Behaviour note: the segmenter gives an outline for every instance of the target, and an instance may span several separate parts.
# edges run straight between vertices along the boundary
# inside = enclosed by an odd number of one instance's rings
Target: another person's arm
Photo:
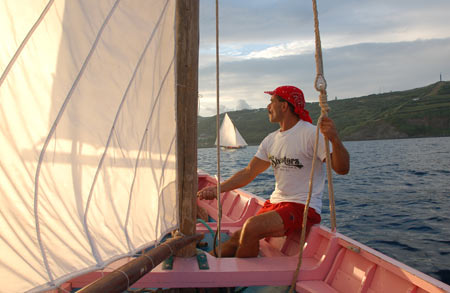
[[[331,159],[332,167],[335,172],[339,174],[344,175],[348,173],[350,168],[350,161],[349,154],[339,137],[334,123],[331,119],[327,117],[323,117],[322,121],[319,126],[322,133],[326,138],[328,138],[332,145],[332,150]]]
[[[234,174],[234,175],[222,183],[221,184],[221,192],[225,192],[239,188],[244,186],[250,183],[258,175],[264,171],[270,166],[270,162],[262,160],[254,156],[248,165],[248,166]],[[197,193],[198,199],[213,199],[217,197],[217,186],[210,186],[204,188]]]

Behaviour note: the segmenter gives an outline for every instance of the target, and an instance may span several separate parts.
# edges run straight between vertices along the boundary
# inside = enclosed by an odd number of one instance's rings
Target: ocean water
[[[337,231],[450,285],[450,136],[439,138],[427,138],[345,142],[351,158],[351,170],[347,176],[333,174],[335,194],[337,225]],[[227,179],[235,172],[246,166],[257,150],[257,146],[250,146],[245,149],[230,151],[221,151],[221,179]],[[269,197],[274,188],[273,170],[269,168],[243,189],[265,198]],[[212,175],[217,174],[216,148],[198,149],[198,167]],[[322,224],[329,227],[328,191],[326,189],[323,197]]]

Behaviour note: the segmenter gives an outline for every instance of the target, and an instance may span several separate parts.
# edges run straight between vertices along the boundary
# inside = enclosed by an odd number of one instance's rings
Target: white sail
[[[0,4],[0,27],[2,42],[0,57],[0,155],[0,292],[41,291],[56,286],[73,277],[105,266],[116,259],[129,255],[152,244],[168,231],[178,226],[176,208],[176,182],[175,59],[175,1],[167,0],[100,1],[82,0],[76,1],[2,0]]]
[[[220,135],[220,146],[228,148],[240,148],[244,147],[248,145],[233,123],[229,117],[227,113],[225,115],[219,131]],[[215,144],[217,145],[217,138]]]

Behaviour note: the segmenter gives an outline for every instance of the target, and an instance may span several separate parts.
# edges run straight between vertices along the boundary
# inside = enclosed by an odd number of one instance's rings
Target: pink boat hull
[[[331,232],[328,228],[316,225],[311,230],[303,253],[302,264],[296,285],[296,292],[366,292],[370,293],[403,292],[413,293],[434,292],[450,292],[450,286],[439,281],[343,235]],[[244,259],[236,258],[216,258],[206,253],[209,269],[204,271],[200,269],[196,258],[175,258],[172,270],[164,270],[161,264],[134,284],[131,288],[196,288],[262,286],[289,286],[298,263],[299,245],[299,234],[287,238],[283,237],[260,240],[260,257]],[[224,193],[222,198],[223,215],[222,232],[232,233],[241,227],[247,218],[255,214],[261,208],[264,199],[241,190]],[[64,285],[74,288],[84,287],[109,272],[97,271],[74,279]],[[198,205],[207,211],[210,216],[215,219],[217,202],[213,201],[198,201]],[[216,183],[215,179],[206,174],[199,174],[199,189]],[[129,259],[124,259],[109,266],[109,271],[126,263]],[[202,224],[197,224],[197,233],[210,233]],[[216,229],[216,222],[210,223],[212,229]]]

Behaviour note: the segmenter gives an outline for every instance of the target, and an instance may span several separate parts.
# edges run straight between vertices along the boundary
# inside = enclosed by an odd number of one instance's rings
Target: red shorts
[[[268,200],[266,200],[263,207],[259,210],[257,214],[265,213],[271,211],[276,211],[281,217],[283,221],[286,235],[291,233],[296,230],[300,230],[302,227],[303,217],[305,205],[297,203],[289,202],[285,202],[273,204]],[[308,232],[312,225],[320,223],[321,217],[311,206],[308,210],[307,224],[305,224]]]

